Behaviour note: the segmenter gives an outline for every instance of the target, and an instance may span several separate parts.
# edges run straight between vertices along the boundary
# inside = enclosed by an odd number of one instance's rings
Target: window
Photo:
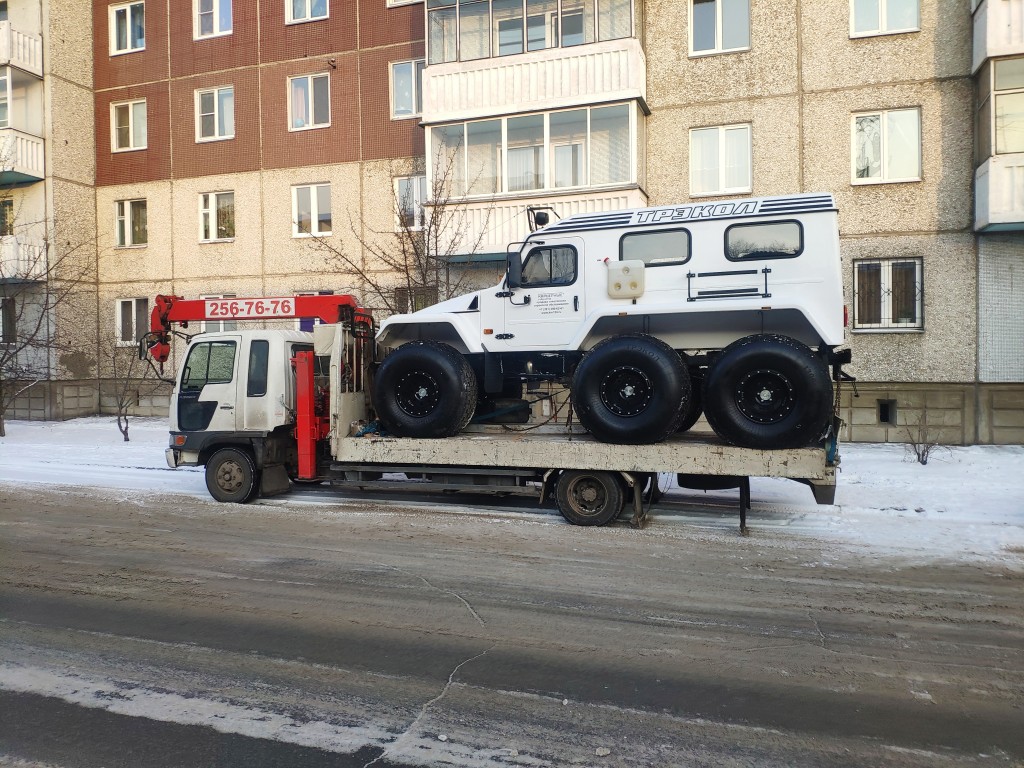
[[[14,298],[0,298],[0,343],[8,344],[16,342],[16,320],[15,305]]]
[[[289,78],[289,120],[290,130],[300,130],[329,126],[330,120],[329,77],[325,74]]]
[[[803,230],[801,224],[795,221],[749,224],[737,224],[727,228],[725,238],[725,255],[729,261],[757,260],[780,258],[794,258],[803,252]]]
[[[396,288],[394,292],[394,305],[396,313],[404,314],[417,311],[436,304],[438,300],[438,290],[436,286],[413,286]]]
[[[233,320],[208,320],[202,322],[200,332],[208,332],[233,331],[237,329],[237,322]],[[236,294],[230,293],[225,294],[207,295],[201,295],[200,298],[206,300],[231,299],[236,298]]]
[[[750,48],[750,0],[691,0],[690,15],[690,51],[692,55],[700,55],[745,50]]]
[[[851,0],[851,37],[876,35],[919,30],[919,0]]]
[[[853,183],[858,184],[909,181],[918,181],[921,177],[921,156],[920,113],[918,109],[903,109],[867,114],[854,115],[852,126]]]
[[[234,116],[234,100],[233,85],[219,88],[206,90],[196,90],[195,95],[196,121],[196,142],[234,138],[235,133]]]
[[[287,23],[291,23],[309,21],[328,18],[328,0],[285,0],[286,4]]]
[[[568,285],[574,283],[576,279],[576,251],[572,247],[566,246],[535,248],[531,251],[523,263],[522,274],[522,287],[530,286],[534,287]]]
[[[269,340],[251,340],[250,345],[246,396],[251,397],[265,396],[268,388],[269,370]]]
[[[112,55],[127,53],[144,49],[145,45],[145,19],[144,2],[133,2],[109,6],[110,51]]]
[[[233,379],[236,345],[235,341],[212,341],[193,344],[183,368],[181,383],[181,390],[200,390],[207,384],[229,383]]]
[[[14,200],[7,198],[0,200],[0,236],[14,236],[15,222]]]
[[[9,85],[10,83],[10,69],[5,67],[0,70],[0,128],[5,128],[10,127],[9,119],[10,115],[9,107],[10,101]]]
[[[146,199],[140,200],[129,200],[115,201],[115,220],[116,246],[123,247],[146,245],[148,241],[147,220],[147,204]]]
[[[296,319],[296,329],[300,331],[312,332],[315,326],[324,323],[319,317],[301,317]],[[334,290],[320,290],[318,291],[299,291],[295,292],[294,296],[325,296],[334,294]],[[320,358],[317,358],[319,363]]]
[[[684,229],[674,229],[625,234],[620,240],[620,260],[642,260],[647,267],[652,267],[683,264],[690,260],[691,244],[690,233]]]
[[[232,0],[195,0],[195,22],[194,37],[197,39],[218,36],[228,34],[232,31]]]
[[[111,104],[112,126],[112,151],[128,151],[145,149],[147,145],[147,105],[145,100],[135,101]]]
[[[634,105],[621,104],[612,106],[577,109],[432,127],[430,135],[431,145],[428,155],[432,178],[443,178],[451,195],[489,195],[539,190],[622,184],[635,178],[634,154],[636,125]]]
[[[923,261],[919,258],[903,259],[880,259],[854,261],[854,328],[866,330],[923,330]]]
[[[234,197],[233,192],[219,192],[200,194],[200,242],[213,242],[233,239],[235,235],[235,220]]]
[[[293,236],[330,235],[332,230],[330,184],[298,186],[293,187]]]
[[[1024,153],[1024,58],[1008,58],[986,62],[980,72],[977,85],[978,89],[976,104],[976,162],[979,166],[994,154]]]
[[[0,22],[7,21],[8,19],[8,4],[7,0],[0,0]]]
[[[425,65],[425,61],[421,59],[412,61],[400,62],[391,64],[391,91],[392,119],[398,119],[419,116],[422,111],[422,75]]]
[[[116,301],[116,338],[119,345],[129,346],[136,344],[143,335],[148,331],[149,317],[148,298],[135,298]]]
[[[690,196],[751,192],[752,187],[751,168],[751,127],[747,124],[696,129],[690,130]]]
[[[396,230],[419,230],[423,228],[425,219],[424,206],[427,197],[426,176],[420,175],[409,177],[400,177],[395,179],[395,191],[397,206],[397,215]]]

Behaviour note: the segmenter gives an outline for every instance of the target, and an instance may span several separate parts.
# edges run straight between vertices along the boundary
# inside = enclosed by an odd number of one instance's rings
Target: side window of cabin
[[[523,264],[522,286],[535,287],[569,285],[575,282],[577,273],[577,255],[575,249],[570,246],[535,247],[529,254]]]
[[[691,244],[690,233],[684,229],[676,229],[624,234],[620,241],[620,260],[642,260],[648,267],[680,265],[689,261],[691,253]]]
[[[250,347],[250,353],[248,370],[247,389],[247,397],[256,397],[265,396],[267,392],[269,364],[269,340],[252,340]]]
[[[189,353],[183,372],[181,385],[182,389],[202,389],[206,384],[229,383],[233,377],[236,344],[232,341],[213,341],[194,345]]]
[[[785,221],[748,224],[739,224],[731,226],[725,232],[725,257],[732,261],[756,260],[797,257],[803,250],[803,227],[798,221]]]

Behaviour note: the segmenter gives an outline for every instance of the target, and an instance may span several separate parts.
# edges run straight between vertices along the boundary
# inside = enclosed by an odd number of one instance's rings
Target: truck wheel
[[[207,488],[214,499],[221,502],[236,503],[246,503],[258,494],[258,476],[253,459],[247,452],[234,448],[222,448],[213,454],[206,465],[205,476]]]
[[[556,489],[556,498],[560,512],[567,521],[576,525],[598,526],[606,524],[618,518],[622,511],[625,496],[622,484],[618,477],[612,473],[601,471],[565,470],[559,477]]]
[[[403,345],[386,356],[376,374],[373,386],[373,403],[378,416],[388,431],[395,436],[421,438],[440,438],[455,435],[469,423],[477,402],[477,379],[467,360],[452,347],[433,341],[414,341]]]
[[[739,446],[761,449],[772,449],[804,447],[824,434],[831,415],[832,405],[832,387],[826,364],[807,346],[789,337],[777,335],[755,335],[733,342],[718,355],[709,368],[703,387],[704,410],[709,424],[723,440]]]
[[[689,375],[679,355],[665,343],[651,336],[637,334],[612,337],[598,344],[585,356],[576,369],[571,386],[574,407],[581,424],[602,442],[624,444],[649,444],[661,442],[677,430],[690,395]]]
[[[692,428],[701,417],[703,410],[703,398],[702,394],[703,376],[699,377],[691,374],[691,384],[690,397],[684,409],[681,421],[676,431],[680,433],[685,432]]]

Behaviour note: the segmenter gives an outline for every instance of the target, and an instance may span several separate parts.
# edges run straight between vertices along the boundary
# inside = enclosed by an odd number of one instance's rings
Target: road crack
[[[368,768],[388,756],[396,748],[400,746],[404,739],[413,732],[432,706],[441,701],[447,694],[454,683],[454,678],[462,667],[484,656],[498,645],[494,644],[483,651],[461,662],[453,669],[440,693],[422,706],[419,712],[407,728],[375,758],[364,765],[363,768]]]
[[[818,622],[809,611],[808,614],[808,618],[812,623],[818,635],[820,647],[825,650],[829,650],[826,645],[827,637],[822,631]]]
[[[486,627],[486,622],[463,596],[457,592],[437,586],[424,577],[418,574],[408,572],[400,568],[393,566],[384,564],[380,564],[381,566],[418,579],[424,583],[428,588],[453,597],[461,602],[481,627]]]

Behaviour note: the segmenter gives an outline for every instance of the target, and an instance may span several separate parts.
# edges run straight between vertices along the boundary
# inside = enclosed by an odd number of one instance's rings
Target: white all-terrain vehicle
[[[819,194],[703,203],[577,215],[538,229],[510,250],[507,275],[500,286],[465,295],[410,314],[393,316],[382,323],[376,341],[386,353],[374,377],[373,403],[380,420],[394,436],[447,437],[462,431],[477,409],[522,398],[524,382],[554,381],[569,385],[576,418],[600,441],[627,444],[655,443],[692,426],[703,412],[714,431],[730,444],[763,449],[803,447],[824,440],[833,425],[833,380],[850,357],[848,350],[835,351],[846,339],[836,206],[831,195]]]

